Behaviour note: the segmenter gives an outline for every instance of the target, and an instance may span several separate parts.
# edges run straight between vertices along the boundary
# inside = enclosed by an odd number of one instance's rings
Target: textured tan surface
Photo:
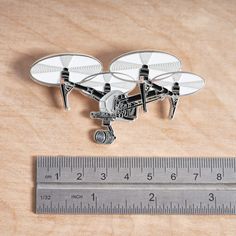
[[[0,0],[0,69],[1,75],[0,100],[0,235],[7,235],[122,235],[166,235],[210,235],[219,236],[236,234],[236,217],[232,216],[47,216],[33,214],[34,204],[34,159],[37,154],[54,155],[60,154],[71,155],[111,155],[190,156],[233,156],[236,152],[236,134],[235,125],[236,117],[235,100],[236,36],[236,0],[230,0],[204,0],[122,1],[40,1]],[[138,49],[153,49],[166,51],[175,55],[182,59],[184,70],[195,72],[206,79],[206,87],[196,95],[182,98],[174,121],[167,120],[168,102],[149,104],[149,114],[140,114],[139,119],[133,123],[114,122],[114,128],[118,138],[116,143],[110,146],[98,146],[91,139],[94,130],[99,128],[99,123],[89,119],[89,111],[97,109],[97,104],[79,93],[73,92],[70,97],[72,111],[63,112],[59,89],[40,86],[29,79],[29,67],[36,59],[52,53],[69,52],[79,52],[92,55],[103,61],[106,68],[111,59],[125,52]]]

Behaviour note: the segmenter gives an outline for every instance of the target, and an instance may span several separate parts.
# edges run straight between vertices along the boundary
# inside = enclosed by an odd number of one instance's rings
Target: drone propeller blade
[[[143,82],[139,84],[139,86],[141,94],[142,104],[144,113],[145,112],[147,112],[146,99],[146,84],[147,83]]]

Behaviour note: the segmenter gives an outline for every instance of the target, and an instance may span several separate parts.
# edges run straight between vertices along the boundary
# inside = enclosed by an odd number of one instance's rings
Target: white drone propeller
[[[80,82],[90,75],[101,72],[102,70],[102,65],[100,61],[93,57],[87,55],[71,53],[66,54],[62,54],[52,55],[43,58],[35,62],[32,66],[30,72],[32,79],[39,83],[49,86],[60,86],[64,104],[65,108],[69,109],[67,97],[73,87],[67,85],[63,80],[63,76],[71,82],[76,83]]]

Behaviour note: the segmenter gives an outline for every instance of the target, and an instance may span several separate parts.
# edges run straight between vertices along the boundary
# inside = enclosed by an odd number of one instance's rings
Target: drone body
[[[96,143],[103,144],[111,144],[116,138],[110,122],[117,120],[125,120],[130,121],[136,119],[138,106],[142,106],[144,112],[147,112],[147,103],[168,98],[170,102],[170,111],[169,116],[172,120],[174,116],[178,102],[180,96],[191,94],[197,91],[204,86],[204,80],[195,74],[181,71],[181,63],[177,58],[167,53],[156,51],[137,51],[122,55],[114,60],[111,64],[109,72],[102,72],[102,65],[97,59],[87,55],[77,54],[61,54],[48,56],[37,61],[32,65],[30,73],[33,80],[48,86],[58,86],[60,87],[65,109],[69,109],[68,100],[68,94],[74,89],[80,90],[82,93],[99,102],[99,111],[89,113],[92,119],[101,119],[103,126],[107,127],[107,130],[99,130],[95,132],[94,138]],[[133,90],[137,85],[141,93],[134,95],[129,95],[129,92]]]

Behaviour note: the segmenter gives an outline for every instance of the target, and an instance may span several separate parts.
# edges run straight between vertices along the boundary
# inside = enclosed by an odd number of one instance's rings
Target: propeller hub
[[[146,64],[142,65],[142,67],[139,72],[139,76],[141,77],[142,76],[146,79],[148,79],[149,71],[148,65],[144,65]]]
[[[66,81],[70,80],[69,79],[69,72],[68,68],[63,68],[63,71],[62,69],[61,75],[62,79],[64,79]]]

